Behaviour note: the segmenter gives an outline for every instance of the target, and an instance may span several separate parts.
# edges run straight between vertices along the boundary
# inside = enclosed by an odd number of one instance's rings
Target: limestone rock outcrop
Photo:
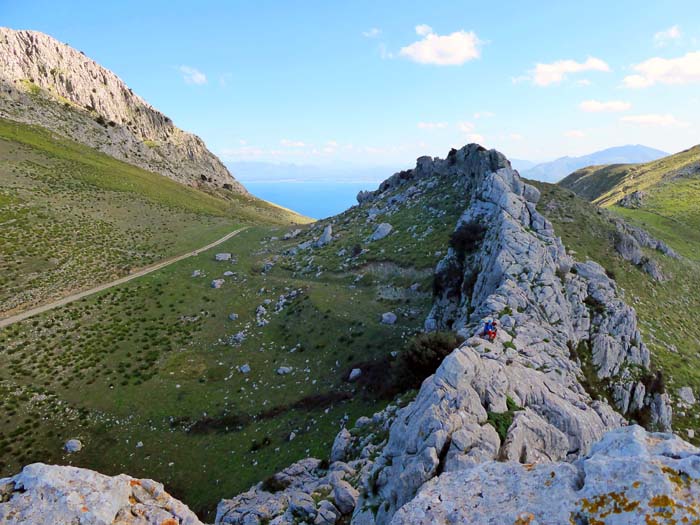
[[[48,525],[69,524],[92,525],[201,525],[200,521],[188,507],[168,494],[160,483],[146,479],[137,479],[124,475],[109,477],[90,470],[67,466],[53,466],[36,463],[24,467],[22,472],[11,478],[0,479],[0,522],[4,525]]]
[[[632,426],[608,432],[591,450],[590,454],[572,463],[561,462],[532,464],[509,462],[486,462],[467,470],[447,473],[427,483],[413,500],[401,508],[391,521],[391,525],[443,525],[459,523],[520,524],[558,525],[565,523],[603,523],[613,525],[633,525],[643,523],[691,523],[697,520],[697,513],[700,506],[700,450],[670,434],[647,433],[640,426]]]
[[[247,194],[242,185],[234,179],[219,159],[208,150],[201,139],[176,127],[171,120],[137,95],[116,75],[75,49],[45,34],[36,31],[16,30],[0,27],[0,117],[45,127],[57,133],[99,150],[116,158],[192,186],[225,190]]]

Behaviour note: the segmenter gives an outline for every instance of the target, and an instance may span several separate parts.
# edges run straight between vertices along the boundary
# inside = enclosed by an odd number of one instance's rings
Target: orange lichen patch
[[[133,479],[129,481],[130,486],[140,486],[141,484],[140,480]]]
[[[178,521],[172,518],[168,518],[160,523],[160,525],[179,525]]]
[[[88,512],[89,509],[85,506],[81,507],[81,512]]]
[[[660,495],[652,497],[649,501],[649,507],[675,507],[675,501],[668,496],[664,494],[665,495]]]
[[[632,485],[632,487],[636,489],[640,487],[641,485],[642,484],[638,481],[635,481]]]
[[[619,514],[625,512],[632,512],[639,507],[639,502],[629,499],[624,492],[610,492],[612,493],[598,495],[590,500],[584,498],[580,503],[582,509],[590,513],[599,515],[599,517],[604,518],[611,514]]]
[[[535,516],[531,513],[527,512],[519,515],[515,521],[513,525],[528,525],[532,523],[535,518]]]
[[[535,463],[525,463],[524,465],[523,463],[523,468],[528,472],[534,469],[535,465]]]
[[[662,466],[661,469],[670,481],[676,485],[680,489],[685,489],[689,488],[691,481],[690,477],[686,473],[681,471],[677,471],[671,468],[666,466]]]

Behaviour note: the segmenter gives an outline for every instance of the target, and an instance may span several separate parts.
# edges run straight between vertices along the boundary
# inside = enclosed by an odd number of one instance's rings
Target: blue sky
[[[445,155],[450,148],[476,141],[517,158],[543,160],[565,155],[577,155],[620,144],[639,143],[673,152],[700,142],[700,12],[695,1],[644,2],[620,1],[555,2],[533,1],[470,2],[311,1],[183,2],[107,2],[0,0],[0,25],[43,31],[81,50],[123,78],[130,87],[182,127],[201,136],[215,153],[228,161],[263,161],[326,165],[411,165],[418,155]]]

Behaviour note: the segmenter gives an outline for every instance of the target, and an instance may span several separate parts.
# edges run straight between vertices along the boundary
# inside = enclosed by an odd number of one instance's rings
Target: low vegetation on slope
[[[14,325],[0,332],[0,475],[9,474],[34,461],[77,464],[110,474],[123,472],[155,478],[202,515],[211,519],[217,501],[243,490],[293,462],[307,456],[328,457],[332,440],[343,423],[382,408],[395,392],[421,382],[415,370],[411,381],[386,386],[392,376],[402,378],[402,368],[425,362],[416,351],[443,351],[440,341],[414,340],[432,304],[432,270],[444,251],[459,213],[460,190],[444,183],[405,197],[393,194],[310,227],[253,227],[216,248],[121,286]],[[85,447],[78,453],[69,456],[62,449],[65,439],[79,438]],[[369,240],[381,222],[394,227],[385,238]],[[327,244],[318,242],[329,224],[334,229]],[[215,261],[218,252],[233,254],[230,261]],[[352,369],[362,370],[356,381],[348,381]]]
[[[565,178],[558,185],[571,190],[583,198],[603,206],[609,206],[615,204],[624,197],[637,192],[664,192],[665,186],[675,186],[681,178],[696,178],[700,173],[700,146],[696,146],[685,151],[650,162],[641,164],[615,164],[589,167],[576,171]],[[671,194],[669,198],[675,198]]]
[[[231,194],[229,199],[219,198],[117,160],[40,128],[0,119],[0,286],[0,311],[4,314],[64,295],[69,291],[87,287],[127,274],[130,270],[203,245],[220,237],[242,224],[281,224],[305,220],[291,212],[247,196]]]
[[[696,365],[700,359],[700,325],[697,320],[700,309],[700,258],[690,242],[680,242],[675,235],[665,235],[669,230],[656,226],[654,221],[645,222],[645,218],[653,215],[639,215],[636,210],[627,210],[615,208],[613,212],[600,208],[577,197],[573,192],[555,185],[534,182],[543,193],[538,208],[554,225],[556,233],[561,236],[566,248],[576,253],[578,259],[590,258],[600,263],[625,292],[625,300],[636,309],[644,340],[652,351],[652,363],[661,371],[665,387],[675,400],[673,428],[687,435],[696,445],[698,441],[693,435],[700,425],[700,409],[681,400],[677,391],[683,387],[691,387],[696,393],[700,388],[700,370]],[[667,278],[661,282],[656,281],[640,268],[624,260],[615,249],[616,227],[611,221],[617,211],[622,211],[637,223],[685,257],[675,259],[644,248],[645,255],[659,264]]]

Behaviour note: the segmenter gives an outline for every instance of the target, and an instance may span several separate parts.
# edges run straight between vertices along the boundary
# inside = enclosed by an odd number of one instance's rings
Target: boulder
[[[370,191],[359,191],[356,197],[358,204],[362,204],[367,201],[371,200],[374,195],[374,193]]]
[[[381,323],[383,324],[392,325],[396,323],[397,319],[397,317],[395,313],[391,312],[387,312],[382,314],[381,319]]]
[[[377,226],[375,230],[371,235],[369,239],[371,241],[376,241],[384,238],[390,234],[393,229],[392,225],[388,223],[382,223]]]
[[[276,373],[279,375],[285,375],[291,373],[293,369],[290,367],[286,366],[282,366],[277,368]]]
[[[247,364],[240,365],[238,368],[241,373],[246,374],[250,373],[251,372],[251,368],[249,364],[245,363]]]
[[[236,313],[230,313],[228,317],[229,320],[234,321],[238,319],[239,317],[240,316]]]
[[[350,373],[347,380],[351,382],[356,380],[361,376],[362,372],[363,371],[359,368],[353,368]]]
[[[225,282],[225,280],[223,279],[214,279],[213,281],[212,279],[211,286],[212,288],[217,289],[221,288]]]
[[[316,247],[322,247],[330,243],[332,239],[333,232],[331,223],[325,226],[322,234],[319,238],[315,243]]]
[[[346,457],[349,448],[352,442],[352,436],[347,429],[343,428],[336,436],[331,450],[330,459],[331,463],[338,461],[344,461]],[[353,370],[359,370],[358,368]]]
[[[123,474],[115,477],[106,476],[90,470],[67,466],[54,466],[36,463],[24,467],[21,473],[11,478],[0,479],[0,522],[4,525],[50,525],[69,524],[92,525],[202,525],[195,514],[165,491],[162,484],[146,479],[136,479]]]
[[[77,439],[71,439],[67,441],[66,441],[64,445],[64,450],[69,453],[75,453],[79,452],[82,448],[82,446],[83,446],[81,441]]]
[[[679,398],[685,403],[692,406],[696,403],[696,399],[692,387],[686,386],[678,389],[677,393]]]
[[[232,253],[217,253],[215,256],[215,260],[221,262],[226,261],[230,261],[232,257]]]
[[[340,480],[335,483],[333,487],[333,496],[337,509],[343,514],[349,514],[353,512],[357,503],[359,492],[347,482],[343,480]]]

